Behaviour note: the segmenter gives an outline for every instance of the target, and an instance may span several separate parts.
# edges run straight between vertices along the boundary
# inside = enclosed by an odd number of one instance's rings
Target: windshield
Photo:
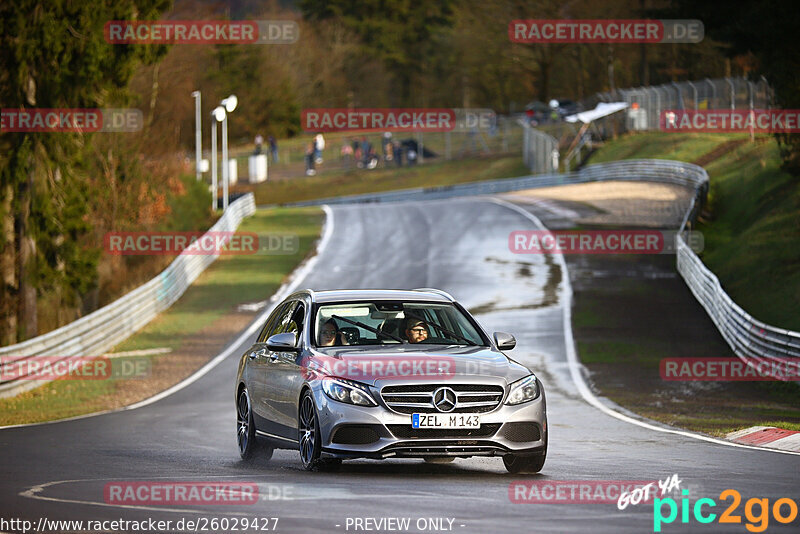
[[[486,345],[481,335],[466,316],[457,308],[451,304],[418,302],[401,302],[366,301],[320,305],[315,316],[314,343],[317,347],[354,345],[442,344],[449,345]]]

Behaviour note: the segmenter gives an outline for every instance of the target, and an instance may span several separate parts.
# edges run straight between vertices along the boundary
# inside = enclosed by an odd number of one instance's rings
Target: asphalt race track
[[[445,465],[426,464],[419,460],[351,461],[334,473],[303,472],[297,451],[277,451],[271,461],[241,462],[236,449],[233,384],[238,356],[251,344],[252,336],[201,378],[166,398],[139,408],[76,420],[0,431],[0,500],[3,518],[98,520],[106,519],[171,520],[223,517],[279,517],[276,532],[356,532],[354,518],[411,518],[409,532],[436,531],[426,519],[443,518],[442,529],[465,533],[570,532],[653,532],[653,504],[639,504],[620,511],[615,504],[577,503],[514,503],[508,489],[514,480],[596,480],[633,481],[663,479],[677,473],[692,501],[705,496],[719,502],[720,491],[736,488],[744,498],[798,498],[800,456],[728,446],[636,425],[611,416],[585,401],[570,373],[562,303],[569,297],[562,264],[548,255],[513,255],[508,248],[509,231],[538,228],[521,212],[486,197],[407,203],[333,206],[333,227],[312,271],[296,284],[314,289],[437,287],[454,294],[490,330],[514,332],[519,344],[509,355],[537,371],[547,388],[550,436],[548,460],[541,475],[508,475],[499,458],[460,459]],[[230,506],[117,506],[104,503],[104,485],[111,481],[238,481],[258,483],[261,497],[257,504]],[[744,503],[735,512],[742,517],[742,524],[700,524],[689,514],[689,524],[665,524],[662,532],[745,532]],[[797,531],[797,521],[783,527],[770,516],[768,531]],[[727,505],[723,503],[714,510],[718,516]]]

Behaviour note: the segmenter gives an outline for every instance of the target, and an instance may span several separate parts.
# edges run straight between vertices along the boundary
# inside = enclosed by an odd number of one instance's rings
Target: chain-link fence
[[[621,89],[612,92],[600,93],[594,99],[600,102],[626,102],[629,108],[623,113],[625,117],[624,124],[625,130],[651,130],[659,128],[659,121],[662,111],[671,110],[752,109],[768,109],[772,106],[773,96],[766,79],[762,78],[755,82],[741,78],[706,79],[697,81],[674,82],[657,86]]]
[[[522,149],[523,153],[523,161],[532,174],[537,174],[552,173],[557,171],[559,167],[559,158],[558,141],[553,137],[543,132],[526,125],[523,122],[524,130],[524,137]]]
[[[561,155],[561,171],[575,170],[596,145],[609,138],[628,131],[659,130],[661,113],[670,110],[748,110],[771,109],[774,105],[774,94],[763,76],[757,81],[738,78],[707,79],[696,81],[675,82],[655,86],[619,89],[611,92],[599,93],[581,102],[577,110],[586,111],[594,109],[599,102],[610,103],[622,102],[628,105],[626,109],[595,120],[588,124],[577,122],[570,123],[563,120],[549,120],[532,131],[558,140],[555,148]],[[559,168],[557,163],[551,168],[537,166],[547,158],[552,148],[539,146],[526,134],[523,146],[523,159],[533,173],[553,172]],[[557,155],[552,161],[559,161]]]

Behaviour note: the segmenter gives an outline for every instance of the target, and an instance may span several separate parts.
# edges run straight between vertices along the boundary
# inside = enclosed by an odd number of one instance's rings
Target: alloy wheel
[[[307,468],[313,464],[318,451],[316,451],[316,431],[317,429],[316,416],[312,398],[308,393],[303,398],[300,409],[300,421],[299,430],[300,454],[303,465]]]
[[[237,406],[237,435],[238,449],[241,457],[246,458],[250,457],[254,448],[252,441],[254,438],[251,423],[252,419],[250,402],[248,394],[246,389],[242,389],[239,395]]]

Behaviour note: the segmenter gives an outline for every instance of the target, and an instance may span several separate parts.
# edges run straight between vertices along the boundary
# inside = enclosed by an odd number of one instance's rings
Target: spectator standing
[[[305,174],[308,176],[313,176],[316,174],[315,167],[315,157],[316,143],[313,141],[307,144],[305,155],[306,170]]]
[[[340,157],[343,162],[349,167],[352,165],[354,150],[348,139],[345,139],[342,145],[340,152]]]
[[[400,142],[395,141],[393,144],[393,150],[395,162],[398,167],[402,167],[403,151],[403,147]]]
[[[385,162],[392,161],[393,157],[393,151],[392,136],[391,132],[385,132],[383,135],[382,150],[383,154],[383,158]]]
[[[323,161],[322,154],[324,150],[325,146],[325,141],[322,133],[318,133],[315,137],[315,152],[314,156],[316,164],[321,164]]]
[[[360,147],[361,151],[361,155],[360,162],[362,167],[366,165],[368,160],[369,154],[371,150],[370,144],[366,136],[362,136],[361,141]]]
[[[272,158],[274,164],[278,163],[278,148],[277,141],[271,134],[268,138],[269,147]]]

